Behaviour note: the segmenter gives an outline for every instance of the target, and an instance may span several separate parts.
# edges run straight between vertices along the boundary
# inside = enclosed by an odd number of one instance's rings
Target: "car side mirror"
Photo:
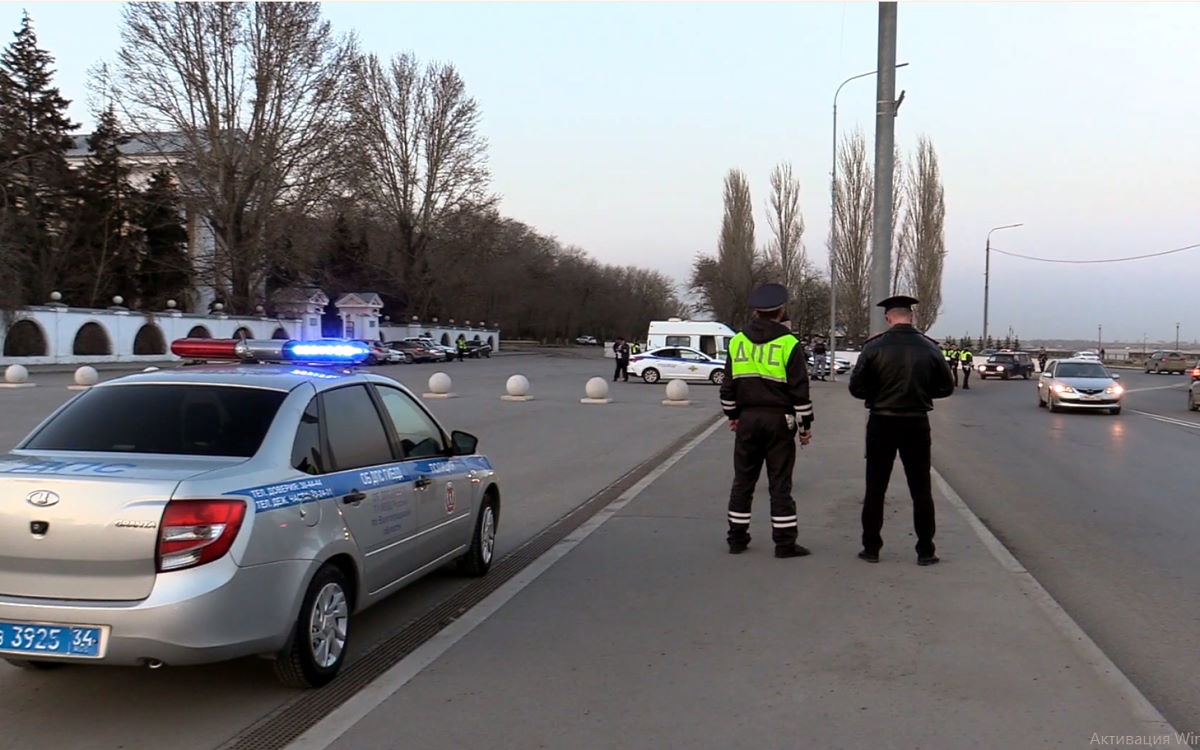
[[[1120,374],[1114,372],[1110,372],[1109,374],[1113,380],[1120,380],[1121,378]]]
[[[471,455],[477,453],[478,438],[470,433],[458,430],[454,430],[451,434],[451,439],[453,450],[453,455]]]

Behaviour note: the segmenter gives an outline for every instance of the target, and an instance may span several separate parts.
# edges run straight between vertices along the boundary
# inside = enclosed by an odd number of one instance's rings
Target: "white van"
[[[712,321],[685,321],[678,318],[671,318],[664,321],[651,321],[647,341],[649,350],[669,346],[687,346],[719,359],[725,359],[732,337],[737,333],[723,323]]]

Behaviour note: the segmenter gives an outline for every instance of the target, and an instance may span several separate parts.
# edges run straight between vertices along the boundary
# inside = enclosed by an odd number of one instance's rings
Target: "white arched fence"
[[[242,316],[189,314],[174,310],[155,312],[132,311],[124,308],[94,309],[47,305],[28,307],[9,314],[0,332],[0,365],[86,364],[175,360],[169,349],[171,341],[184,337],[276,339],[303,338],[303,320]]]

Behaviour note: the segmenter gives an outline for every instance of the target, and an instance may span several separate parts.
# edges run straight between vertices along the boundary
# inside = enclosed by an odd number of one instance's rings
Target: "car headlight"
[[[1120,396],[1124,392],[1124,388],[1120,384],[1115,384],[1106,389],[1106,393],[1108,394]]]
[[[1075,391],[1071,386],[1064,384],[1060,383],[1056,383],[1053,387],[1054,391],[1058,393],[1074,393]]]
[[[1002,365],[998,365],[997,367],[997,371],[1004,371],[1005,369],[1006,368]]]

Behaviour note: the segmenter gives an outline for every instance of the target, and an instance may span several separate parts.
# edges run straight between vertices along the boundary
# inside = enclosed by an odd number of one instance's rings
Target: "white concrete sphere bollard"
[[[530,382],[524,375],[517,374],[510,377],[506,382],[506,390],[509,395],[514,396],[527,396],[530,389]]]
[[[117,306],[121,306],[124,302],[124,298],[119,295],[112,297],[113,305]]]
[[[601,377],[593,377],[586,382],[585,391],[588,398],[597,400],[607,398],[609,391],[608,381]]]
[[[452,380],[450,376],[443,372],[437,372],[429,377],[428,385],[431,392],[437,394],[445,394],[450,392],[452,387]]]
[[[5,371],[5,380],[7,383],[18,384],[25,383],[28,379],[28,371],[25,366],[18,364],[14,364],[7,367]]]
[[[98,371],[93,367],[85,365],[80,367],[75,371],[74,378],[75,383],[80,386],[94,386],[98,381]]]
[[[686,382],[679,379],[675,379],[668,382],[666,386],[666,395],[668,399],[680,401],[687,399],[689,394],[689,388]]]
[[[62,300],[62,296],[61,292],[57,291],[53,291],[50,295],[51,301],[55,302],[59,302]]]

